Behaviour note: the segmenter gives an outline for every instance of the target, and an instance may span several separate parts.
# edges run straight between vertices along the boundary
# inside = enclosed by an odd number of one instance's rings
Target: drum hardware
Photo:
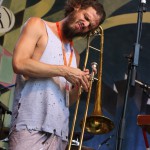
[[[83,137],[83,141],[86,141],[92,139],[94,136],[95,135],[90,133],[86,132],[85,132]],[[74,140],[80,140],[81,132],[80,131],[78,132],[74,132],[73,139]]]
[[[7,114],[10,114],[11,116],[12,113],[6,105],[4,105],[1,101],[0,104],[0,108],[1,112],[0,110],[1,114],[5,114],[3,115]]]
[[[0,104],[0,111],[3,115],[4,114],[6,113],[11,115],[13,113],[7,108],[9,107],[5,106],[1,101]],[[0,95],[10,90],[9,88],[11,88],[17,85],[15,84],[13,84],[6,87],[1,84],[0,85]]]
[[[79,146],[79,140],[78,139],[76,140],[72,140],[72,145],[76,145]]]
[[[9,134],[9,128],[3,128],[3,131],[2,134],[0,134],[1,138],[0,142],[2,145],[0,146],[0,150],[8,150],[8,148],[6,148],[8,146],[8,134]],[[2,146],[3,145],[3,146]]]
[[[77,150],[78,149],[80,144],[79,139],[80,141],[81,132],[75,132],[73,138],[71,146],[72,144],[71,149],[72,150],[72,147],[73,146],[75,147],[73,149],[75,149]],[[90,133],[86,132],[87,133],[84,133],[83,141],[85,141],[89,140],[94,137],[94,135]],[[92,148],[83,146],[82,147],[81,149],[84,150],[94,150]]]
[[[7,86],[3,86],[1,83],[0,86],[0,94],[2,94],[10,90],[9,88],[11,88],[17,85],[15,84],[14,84]]]
[[[5,116],[5,114],[7,114],[11,115],[12,113],[6,105],[4,105],[0,100],[0,140],[3,139],[4,139],[8,136],[9,130],[9,128],[3,127]],[[17,84],[10,85],[6,87],[1,84],[0,85],[0,95],[10,90],[9,88],[13,87]]]
[[[7,136],[5,139],[0,140],[2,142],[6,142],[7,144],[9,140]]]
[[[6,112],[8,113],[6,114],[11,114],[11,110],[10,112],[9,110],[5,105],[0,102],[0,140],[3,139],[7,136],[8,136],[9,130],[9,129],[5,127],[5,129],[3,126]],[[3,114],[3,118],[2,116]]]
[[[5,127],[6,128],[3,127],[5,116],[5,114],[10,114],[11,115],[12,114],[11,111],[9,111],[8,107],[4,105],[4,104],[0,102],[0,139],[6,138],[5,137],[7,133],[8,136],[9,129]]]
[[[99,26],[97,30],[89,35],[87,39],[87,46],[85,60],[83,70],[86,69],[86,65],[88,60],[89,50],[90,48],[95,50],[95,49],[99,51],[100,53],[100,64],[98,72],[98,77],[96,89],[94,110],[91,116],[87,117],[88,107],[89,107],[89,103],[92,87],[92,83],[95,77],[95,69],[97,70],[96,66],[97,66],[95,62],[91,64],[92,68],[91,78],[90,82],[89,91],[87,95],[86,106],[83,120],[81,121],[81,125],[80,125],[82,128],[80,139],[79,146],[78,150],[80,150],[82,149],[82,145],[84,132],[85,130],[90,133],[97,134],[102,134],[110,132],[114,127],[114,123],[108,118],[102,115],[101,102],[101,98],[102,80],[102,74],[103,52],[103,48],[104,38],[103,30],[101,26]],[[67,148],[68,150],[72,149],[71,145],[73,137],[76,120],[78,111],[79,103],[82,91],[82,89],[80,86],[76,105],[76,110],[75,108],[74,118],[72,124],[72,129],[71,131],[69,144]],[[99,35],[101,36],[100,41],[100,50],[97,49],[90,46],[90,37],[93,36],[97,36]]]
[[[93,148],[85,146],[83,146],[82,145],[81,150],[95,150]],[[72,145],[71,148],[71,150],[78,150],[79,148],[79,146],[77,145]],[[67,150],[68,149],[68,145],[66,149]]]
[[[0,85],[0,95],[8,91],[9,91],[9,89],[1,84]]]
[[[8,138],[9,132],[9,128],[7,127],[3,127],[1,130],[0,137],[0,141],[6,138],[7,136]]]
[[[72,147],[71,145],[71,150],[78,150],[80,144],[78,140],[79,139],[75,140],[72,140],[72,145],[71,143]],[[95,150],[93,148],[87,147],[82,145],[81,150]],[[74,147],[74,148],[73,149],[73,147]]]
[[[7,150],[7,149],[3,147],[4,148],[0,147],[0,150]]]

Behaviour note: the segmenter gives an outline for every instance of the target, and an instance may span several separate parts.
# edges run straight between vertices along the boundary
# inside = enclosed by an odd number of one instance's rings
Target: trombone
[[[104,35],[103,29],[100,25],[93,33],[90,33],[87,39],[87,46],[85,60],[83,69],[85,69],[87,64],[89,54],[89,50],[90,48],[100,52],[100,63],[98,71],[98,77],[97,81],[96,90],[95,101],[94,108],[93,112],[91,116],[87,116],[87,115],[89,104],[91,93],[93,80],[94,80],[95,73],[94,69],[95,70],[97,66],[97,63],[95,62],[91,63],[92,69],[90,84],[86,102],[86,105],[83,119],[81,122],[81,126],[82,128],[80,138],[79,149],[77,150],[81,150],[83,139],[84,132],[85,130],[90,133],[97,134],[102,134],[110,132],[114,127],[114,123],[108,118],[102,115],[101,103],[102,91],[101,93],[102,87],[102,72],[103,54]],[[76,108],[74,114],[73,123],[72,121],[72,126],[69,143],[68,148],[68,150],[70,150],[73,137],[74,130],[77,116],[79,104],[80,99],[82,91],[82,87],[79,88],[77,103],[76,101]],[[91,46],[90,45],[90,38],[93,36],[100,36],[100,49],[95,48]]]

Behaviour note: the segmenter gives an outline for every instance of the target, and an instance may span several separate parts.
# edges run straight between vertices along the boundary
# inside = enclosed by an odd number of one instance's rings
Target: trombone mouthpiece
[[[97,74],[97,68],[98,64],[96,62],[92,62],[91,64],[92,72],[95,74]]]
[[[93,70],[97,69],[97,65],[99,65],[95,62],[92,62],[91,64],[92,70],[95,69]]]

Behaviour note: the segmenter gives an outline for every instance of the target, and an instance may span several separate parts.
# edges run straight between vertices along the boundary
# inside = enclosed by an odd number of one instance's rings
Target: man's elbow
[[[14,73],[19,74],[23,73],[22,72],[22,66],[21,62],[13,60],[12,65]]]

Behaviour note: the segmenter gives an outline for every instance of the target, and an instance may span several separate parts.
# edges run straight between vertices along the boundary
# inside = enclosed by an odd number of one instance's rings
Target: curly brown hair
[[[101,18],[101,19],[99,23],[100,24],[102,24],[104,22],[106,15],[104,8],[102,4],[97,1],[99,0],[67,0],[66,3],[65,8],[64,6],[65,12],[65,17],[69,15],[70,13],[74,11],[74,9],[80,7],[80,9],[85,9],[89,7],[93,7],[96,11],[97,13]]]

